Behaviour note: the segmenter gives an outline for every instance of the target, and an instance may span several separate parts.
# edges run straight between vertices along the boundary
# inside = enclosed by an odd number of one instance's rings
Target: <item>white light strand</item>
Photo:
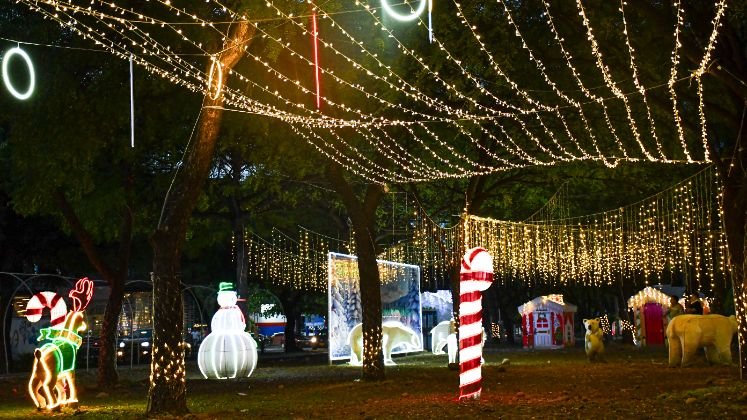
[[[701,123],[702,137],[704,149],[705,160],[710,160],[710,151],[708,145],[706,133],[706,123],[703,100],[703,93],[701,77],[706,72],[711,59],[710,57],[718,39],[719,29],[722,25],[721,20],[725,12],[727,5],[726,0],[720,0],[717,6],[717,11],[715,16],[712,21],[713,27],[711,34],[702,59],[698,68],[694,74],[698,84],[699,108],[699,114]]]
[[[587,39],[589,40],[593,54],[595,57],[597,67],[600,71],[606,84],[616,97],[622,100],[626,112],[630,127],[636,141],[645,157],[652,162],[656,160],[648,151],[642,142],[638,128],[629,105],[627,97],[616,85],[611,75],[608,67],[605,63],[584,8],[581,0],[576,0],[577,6],[584,26],[586,30]],[[607,118],[607,110],[605,106],[604,110],[605,114],[605,118]]]
[[[626,5],[626,0],[620,0],[620,9],[623,26],[623,32],[626,44],[629,54],[631,71],[634,84],[640,94],[646,110],[647,116],[651,130],[651,134],[656,145],[657,151],[662,160],[666,161],[667,159],[664,153],[662,145],[658,137],[657,132],[656,125],[651,113],[647,98],[646,90],[639,80],[637,67],[635,63],[635,51],[631,44],[629,31],[625,14],[624,6]]]
[[[674,85],[677,78],[679,61],[679,50],[681,46],[680,35],[680,31],[683,25],[684,15],[680,0],[676,0],[672,3],[676,9],[676,23],[674,33],[674,46],[671,57],[672,63],[668,85],[672,103],[673,116],[679,139],[685,155],[688,162],[693,161],[688,151],[681,122],[681,118],[677,103],[677,94]]]
[[[543,77],[545,81],[558,96],[578,111],[585,128],[600,158],[606,155],[599,148],[596,136],[592,130],[587,120],[581,103],[571,98],[562,92],[547,74],[545,70],[545,66],[540,60],[535,57],[530,48],[522,36],[518,26],[513,19],[508,5],[501,0],[497,0],[504,8],[506,20],[514,30],[515,35],[521,42],[523,49],[527,50],[528,56],[530,60],[535,66]],[[560,45],[566,59],[567,64],[576,78],[577,82],[586,96],[594,102],[602,106],[605,117],[605,121],[619,148],[623,153],[624,158],[628,157],[622,144],[617,136],[606,112],[606,106],[603,99],[595,96],[584,87],[569,59],[562,44],[562,39],[554,30],[554,24],[552,27],[557,43]],[[609,167],[614,167],[616,164],[609,162],[603,158],[604,164]],[[548,8],[547,13],[548,19],[551,19]]]
[[[313,147],[321,148],[380,182],[403,182],[484,174],[527,165],[548,165],[571,160],[600,160],[608,166],[614,166],[621,161],[638,161],[636,157],[630,157],[619,139],[604,104],[608,99],[592,96],[592,103],[600,107],[611,133],[623,156],[602,152],[586,118],[582,104],[560,91],[547,74],[544,65],[526,44],[504,3],[506,16],[533,62],[557,96],[576,110],[597,154],[589,154],[571,131],[559,106],[540,104],[505,75],[459,8],[458,17],[469,28],[482,51],[515,93],[533,106],[527,110],[502,101],[500,97],[477,82],[477,77],[466,70],[459,59],[435,36],[433,41],[445,55],[477,89],[507,111],[494,109],[459,91],[454,84],[441,78],[415,51],[405,46],[381,21],[370,6],[364,5],[366,11],[404,54],[410,57],[433,78],[457,97],[470,103],[485,114],[471,114],[428,96],[407,82],[332,19],[330,14],[320,10],[321,16],[332,21],[331,29],[337,29],[376,64],[369,69],[325,41],[323,46],[341,56],[358,72],[386,85],[408,98],[427,106],[434,114],[414,110],[397,100],[386,100],[357,84],[332,75],[331,80],[397,112],[403,112],[405,116],[374,116],[340,103],[329,104],[353,115],[333,118],[283,97],[281,93],[232,70],[227,77],[248,83],[269,96],[261,100],[249,98],[238,90],[224,86],[225,104],[239,109],[224,109],[265,115],[292,124],[301,124],[309,130],[324,129],[334,138],[340,139],[334,131],[346,127],[352,128],[384,158],[403,171],[402,175],[363,157],[362,149],[347,143],[343,146],[353,152],[348,156],[327,140]],[[196,92],[210,93],[212,70],[207,74],[182,58],[187,55],[212,56],[177,27],[180,22],[167,23],[101,0],[94,0],[86,7],[58,1],[18,0],[28,6],[124,59],[130,59],[150,72]],[[402,127],[413,136],[414,145],[451,169],[447,173],[423,161],[407,164],[400,151],[407,150],[410,157],[415,155],[390,138],[387,127]],[[435,123],[454,128],[458,137],[465,137],[490,158],[493,162],[476,161],[439,137],[450,134],[428,128],[425,124]],[[177,52],[176,45],[165,45],[152,38],[147,30],[139,28],[136,23],[168,29],[198,52]],[[616,100],[627,102],[627,96],[615,85],[606,69],[581,3],[577,0],[600,69]],[[274,77],[308,95],[316,97],[316,91],[287,76],[244,48],[245,52],[257,61]],[[156,0],[180,17],[190,18],[192,24],[203,26],[226,37],[213,23],[183,9],[174,8],[170,1]],[[499,119],[513,120],[535,150],[528,152],[517,144],[507,132]],[[568,139],[580,155],[563,145],[541,114],[548,111],[561,122]],[[290,47],[290,43],[268,33],[254,23],[260,36],[271,39],[292,56],[311,64],[311,60]],[[718,5],[713,31],[702,60],[708,64],[726,3],[722,0]],[[639,82],[622,6],[625,42],[629,49],[631,69],[637,92],[645,98],[646,89]],[[548,20],[578,84],[584,88],[552,24],[548,4],[542,0],[548,10]],[[705,143],[705,118],[701,85],[698,79],[698,93],[700,101],[701,134]],[[293,15],[283,12],[269,2],[276,14],[309,32]],[[482,124],[494,124],[508,141],[499,140]],[[299,113],[287,112],[265,102],[269,99],[294,109]],[[415,126],[435,141],[433,148],[417,135]],[[81,23],[74,15],[91,17],[99,28]],[[489,139],[500,145],[508,155],[487,146],[482,139]],[[220,7],[235,20],[248,20],[246,16]],[[677,73],[675,64],[667,86],[673,91]],[[477,139],[465,123],[475,124],[482,133]],[[652,133],[662,158],[669,163],[680,162],[666,159],[661,150],[656,133]],[[92,9],[96,3],[113,10],[114,14]],[[637,132],[632,113],[628,112],[631,131]],[[689,163],[694,162],[685,147],[683,134],[681,141]],[[645,148],[640,137],[636,138],[643,152]],[[41,5],[52,6],[54,11],[42,9]],[[697,74],[702,74],[706,67],[702,64]],[[334,69],[322,69],[328,74],[334,74]],[[525,118],[533,119],[532,129]],[[678,29],[683,18],[678,14]],[[680,46],[677,34],[675,50]],[[142,56],[133,54],[142,48]],[[106,32],[113,32],[117,37],[110,37]],[[519,157],[515,162],[509,155]],[[675,97],[673,110],[677,110]]]

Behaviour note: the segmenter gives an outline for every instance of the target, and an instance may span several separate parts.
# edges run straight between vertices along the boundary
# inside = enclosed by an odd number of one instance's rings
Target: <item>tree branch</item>
[[[96,270],[101,273],[105,280],[111,285],[116,277],[116,273],[112,269],[101,257],[88,230],[85,228],[72,207],[61,190],[57,189],[54,194],[54,198],[63,216],[82,247],[89,260]]]

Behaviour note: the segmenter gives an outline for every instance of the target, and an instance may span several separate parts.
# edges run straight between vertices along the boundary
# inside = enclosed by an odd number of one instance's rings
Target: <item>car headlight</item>
[[[147,342],[142,342],[141,345],[141,347],[149,347],[149,342],[145,341]]]
[[[124,348],[125,347],[125,343],[124,342],[120,342],[119,345],[120,348]]]

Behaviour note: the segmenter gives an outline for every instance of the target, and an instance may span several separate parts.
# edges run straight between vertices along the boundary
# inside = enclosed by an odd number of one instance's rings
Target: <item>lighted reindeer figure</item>
[[[83,312],[90,302],[93,294],[93,282],[84,277],[76,282],[74,289],[70,291],[69,296],[74,310],[67,313],[62,323],[54,323],[55,307],[59,311],[61,297],[53,293],[47,292],[37,293],[30,301],[27,310],[29,320],[33,322],[39,319],[43,307],[49,307],[52,312],[53,325],[40,331],[39,341],[50,340],[34,351],[35,358],[31,378],[28,385],[29,393],[38,409],[54,409],[60,406],[77,402],[77,398],[74,377],[77,351],[82,343],[82,337],[78,334],[86,328]]]

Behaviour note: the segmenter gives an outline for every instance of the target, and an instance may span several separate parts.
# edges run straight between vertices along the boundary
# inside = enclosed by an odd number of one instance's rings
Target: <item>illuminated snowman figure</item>
[[[213,317],[211,323],[211,332],[204,340],[200,346],[198,357],[198,365],[204,377],[210,379],[223,379],[245,377],[249,377],[255,369],[258,357],[256,341],[245,331],[246,325],[242,311],[236,305],[238,298],[232,283],[222,282],[219,286],[217,300],[220,308]]]

